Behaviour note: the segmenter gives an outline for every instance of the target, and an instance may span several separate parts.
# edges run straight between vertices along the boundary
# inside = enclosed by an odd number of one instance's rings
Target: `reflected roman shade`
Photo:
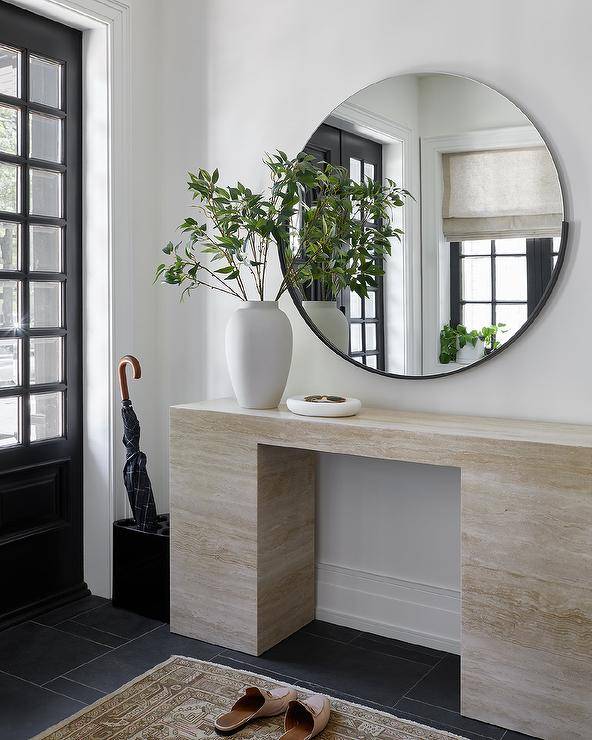
[[[563,217],[561,190],[555,166],[547,148],[541,147],[446,153],[442,155],[443,177],[443,232],[447,241],[532,237],[560,237]]]

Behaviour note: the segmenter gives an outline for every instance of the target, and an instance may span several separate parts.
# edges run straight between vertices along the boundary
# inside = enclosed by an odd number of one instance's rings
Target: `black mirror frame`
[[[556,264],[547,287],[537,305],[521,328],[506,342],[476,362],[442,373],[419,375],[406,375],[391,373],[364,365],[344,353],[334,345],[323,335],[312,321],[302,305],[300,297],[293,286],[289,286],[288,291],[301,316],[310,328],[322,342],[339,356],[360,369],[376,374],[380,376],[408,380],[427,380],[448,377],[471,370],[496,357],[512,345],[525,333],[541,312],[555,286],[565,258],[569,228],[569,224],[565,219],[562,223],[561,241]],[[280,252],[280,261],[283,274],[285,271],[285,264],[281,250]]]
[[[305,322],[319,339],[336,354],[356,367],[380,376],[408,380],[428,380],[448,377],[472,370],[497,357],[514,344],[529,328],[539,315],[547,302],[556,284],[564,262],[568,244],[569,224],[568,220],[562,220],[561,241],[556,264],[543,295],[525,323],[521,327],[509,340],[476,362],[446,372],[422,375],[406,375],[384,371],[361,364],[335,346],[320,332],[303,307],[301,299],[296,289],[292,285],[288,285],[288,291],[295,305]],[[490,84],[474,78],[449,72],[438,72],[442,74],[464,77],[485,86],[503,96],[521,111],[536,129],[543,140],[554,162],[558,177],[562,196],[564,216],[566,212],[565,188],[562,175],[552,149],[538,127],[532,122],[532,118],[510,97],[502,93]],[[285,275],[285,262],[282,251],[278,249],[282,274]],[[374,83],[370,83],[365,89],[383,80],[379,80]]]

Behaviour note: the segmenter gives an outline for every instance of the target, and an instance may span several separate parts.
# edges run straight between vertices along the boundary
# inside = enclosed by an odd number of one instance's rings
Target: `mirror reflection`
[[[526,325],[548,293],[562,250],[563,201],[557,171],[544,141],[530,120],[508,99],[481,83],[463,77],[439,74],[415,74],[391,78],[364,89],[339,106],[312,135],[304,150],[320,164],[345,167],[354,182],[395,183],[412,194],[389,213],[389,221],[403,233],[391,240],[391,250],[375,260],[379,270],[371,271],[364,296],[346,287],[331,295],[321,281],[313,279],[295,299],[321,335],[332,345],[364,366],[401,376],[434,375],[458,370],[493,354]],[[306,194],[307,207],[314,207],[314,192]],[[371,219],[360,212],[359,220]]]

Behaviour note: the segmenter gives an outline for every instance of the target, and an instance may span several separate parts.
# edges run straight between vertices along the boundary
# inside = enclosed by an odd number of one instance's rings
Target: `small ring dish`
[[[311,401],[306,399],[312,397],[308,396],[295,396],[287,399],[287,407],[293,413],[298,415],[320,417],[344,417],[356,415],[360,410],[362,405],[360,399],[350,398],[343,398],[338,401],[326,400]],[[338,397],[332,396],[318,396],[321,398],[333,399]]]

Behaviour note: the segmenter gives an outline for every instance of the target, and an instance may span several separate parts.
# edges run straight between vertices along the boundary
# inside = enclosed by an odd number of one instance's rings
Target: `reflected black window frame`
[[[462,255],[462,241],[450,242],[450,307],[451,325],[455,327],[463,323],[463,308],[467,305],[491,305],[491,324],[497,324],[497,305],[527,305],[527,323],[541,301],[552,279],[555,260],[559,253],[559,249],[555,250],[553,238],[526,238],[526,253],[496,253],[496,240],[490,240],[490,258],[491,300],[474,300],[465,298],[462,281],[462,261],[469,259],[483,259],[484,256]],[[496,258],[501,257],[523,257],[526,256],[526,300],[501,300],[497,297],[496,274]]]

